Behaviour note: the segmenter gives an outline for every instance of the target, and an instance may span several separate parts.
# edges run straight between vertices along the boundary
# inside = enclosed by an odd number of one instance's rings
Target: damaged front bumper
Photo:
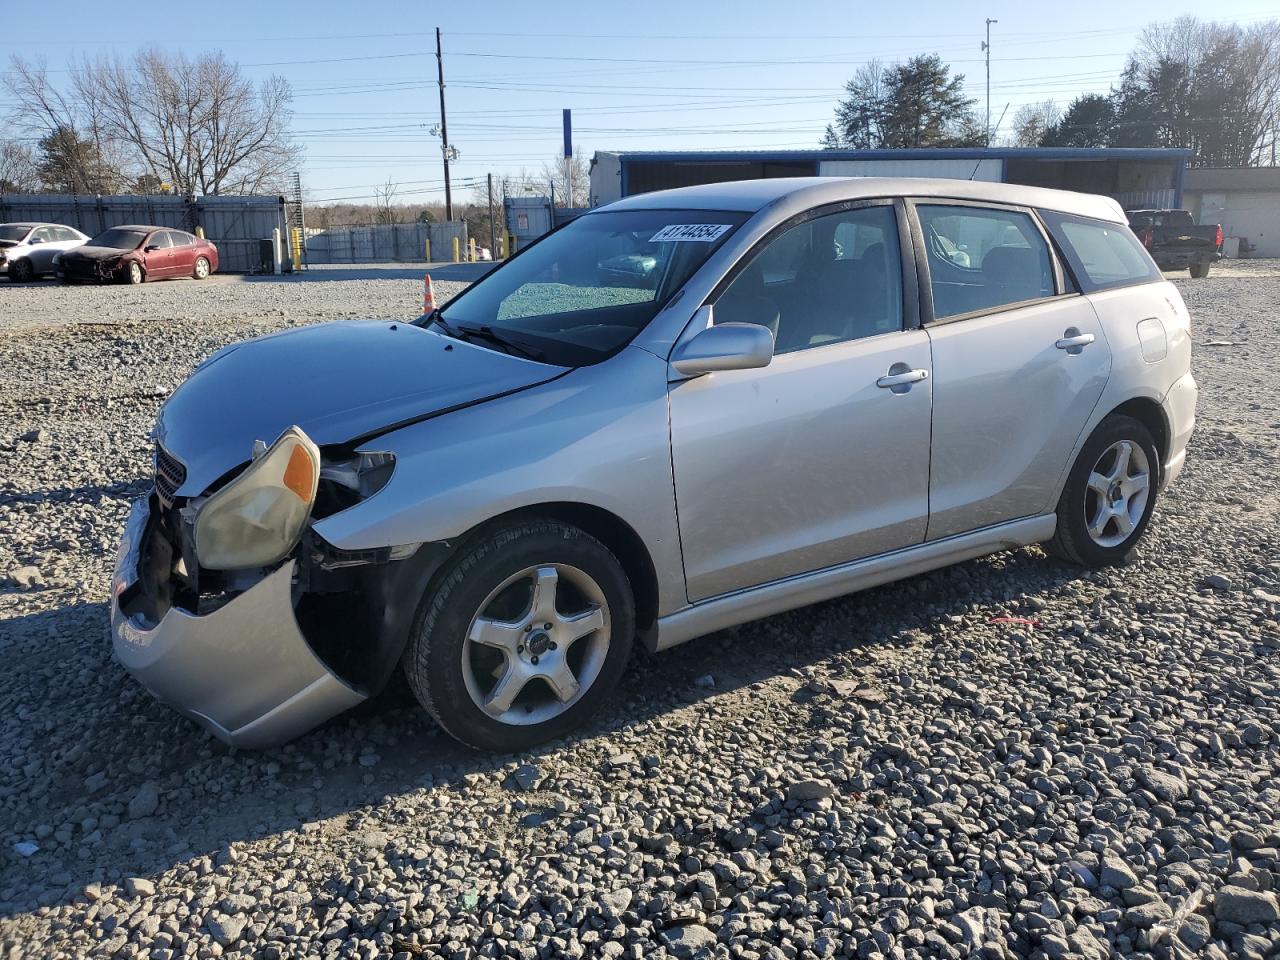
[[[111,627],[114,651],[121,663],[146,689],[229,744],[256,749],[284,742],[366,699],[366,695],[348,684],[326,667],[309,646],[295,617],[293,581],[298,561],[291,559],[219,607],[201,616],[171,605],[152,624],[144,614],[125,614],[120,600],[140,578],[140,562],[153,511],[149,498],[135,502],[127,523],[112,584]]]

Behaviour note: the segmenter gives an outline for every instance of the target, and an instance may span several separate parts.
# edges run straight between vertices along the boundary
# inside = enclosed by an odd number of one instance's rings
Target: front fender
[[[396,430],[364,443],[363,449],[389,451],[396,455],[396,470],[387,486],[366,501],[314,524],[317,534],[343,550],[360,550],[414,543],[453,540],[498,515],[546,503],[579,503],[605,510],[627,523],[643,540],[658,576],[660,615],[686,604],[670,457],[666,363],[644,350],[631,346],[603,363],[578,369],[554,381]]]

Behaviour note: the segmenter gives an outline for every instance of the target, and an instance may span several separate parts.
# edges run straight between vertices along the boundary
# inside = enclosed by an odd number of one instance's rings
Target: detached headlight
[[[200,565],[211,569],[224,570],[269,566],[283,559],[299,540],[316,497],[320,460],[318,448],[296,425],[285,431],[266,452],[257,457],[236,479],[211,496],[200,507],[195,519],[195,552]]]

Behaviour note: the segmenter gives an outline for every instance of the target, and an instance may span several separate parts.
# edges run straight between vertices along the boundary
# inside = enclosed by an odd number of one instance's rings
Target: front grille
[[[99,279],[100,275],[99,264],[95,261],[83,259],[60,260],[60,268],[66,277],[77,279]]]
[[[165,509],[172,507],[176,491],[186,479],[186,467],[157,441],[155,452],[155,487],[158,499]]]

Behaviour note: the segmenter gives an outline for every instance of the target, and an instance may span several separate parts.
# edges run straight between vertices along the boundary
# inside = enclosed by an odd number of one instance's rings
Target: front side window
[[[47,227],[41,227],[32,232],[31,240],[43,243],[53,242],[55,239],[53,228]]]
[[[926,246],[935,318],[951,317],[1054,296],[1053,268],[1048,246],[1030,215],[1019,211],[964,206],[919,204],[916,208]]]
[[[902,329],[902,283],[900,250],[895,209],[889,204],[847,210],[806,220],[783,231],[754,253],[714,304],[714,322],[750,322],[768,327],[775,336],[775,352],[780,354]]]
[[[1161,279],[1161,274],[1148,253],[1129,228],[1121,224],[1074,217],[1045,211],[1044,218],[1072,269],[1087,291]]]
[[[597,362],[620,350],[637,335],[698,268],[747,217],[746,213],[702,210],[631,210],[585,214],[548,236],[450,301],[440,313],[446,329],[483,346],[509,347],[512,351],[560,365],[578,366]]]

